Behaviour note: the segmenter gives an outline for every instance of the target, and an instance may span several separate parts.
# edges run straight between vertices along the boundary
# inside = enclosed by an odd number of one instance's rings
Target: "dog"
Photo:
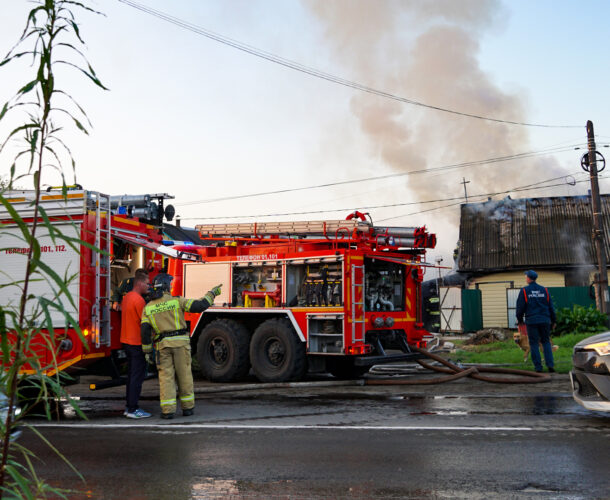
[[[526,327],[523,323],[523,325],[518,325],[518,331],[514,333],[513,338],[515,342],[524,352],[524,362],[526,362],[530,353],[530,348],[529,339],[527,333]],[[554,352],[558,350],[559,346],[552,344],[551,340],[552,351]],[[540,350],[543,351],[541,342],[540,344]]]

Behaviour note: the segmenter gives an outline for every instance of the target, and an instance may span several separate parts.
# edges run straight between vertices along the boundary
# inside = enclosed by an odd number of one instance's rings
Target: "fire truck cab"
[[[357,211],[344,220],[265,223],[200,225],[196,227],[205,245],[177,246],[176,250],[197,253],[202,262],[187,262],[170,259],[169,271],[174,277],[172,293],[190,298],[199,297],[219,283],[224,286],[213,307],[200,314],[186,314],[192,334],[192,347],[204,376],[213,381],[234,381],[244,378],[251,368],[259,381],[278,382],[300,379],[307,371],[328,371],[338,377],[354,377],[362,374],[375,364],[416,358],[420,355],[411,351],[410,345],[424,346],[427,333],[423,328],[421,312],[421,286],[425,265],[425,249],[435,247],[436,238],[423,227],[376,227]]]

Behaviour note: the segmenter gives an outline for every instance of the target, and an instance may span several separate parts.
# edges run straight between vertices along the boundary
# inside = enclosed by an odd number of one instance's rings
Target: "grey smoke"
[[[506,14],[500,2],[495,0],[302,0],[323,26],[325,39],[334,59],[347,77],[376,88],[431,104],[476,114],[518,121],[526,120],[527,101],[523,94],[502,90],[479,65],[480,40],[486,32],[501,29]],[[529,150],[528,133],[525,128],[482,121],[419,108],[357,92],[351,99],[351,110],[368,142],[370,154],[395,170],[401,172],[442,165],[520,153]],[[559,165],[548,160],[532,159],[527,164],[506,162],[436,175],[409,176],[403,185],[397,185],[396,189],[406,189],[405,196],[414,201],[456,196],[463,194],[462,175],[471,181],[468,187],[470,193],[493,192],[560,175]],[[422,215],[422,219],[444,219],[452,234],[438,235],[450,239],[447,249],[456,241],[460,210],[456,207],[452,210]]]

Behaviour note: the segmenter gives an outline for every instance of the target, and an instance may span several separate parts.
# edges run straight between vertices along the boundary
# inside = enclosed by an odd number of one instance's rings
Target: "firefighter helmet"
[[[153,278],[152,286],[151,299],[156,299],[162,297],[164,292],[170,292],[171,287],[171,283],[174,277],[166,273],[159,273]]]

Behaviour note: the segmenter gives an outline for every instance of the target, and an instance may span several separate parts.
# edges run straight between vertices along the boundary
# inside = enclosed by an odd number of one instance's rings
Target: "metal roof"
[[[592,210],[589,196],[559,197],[516,199],[507,198],[479,203],[461,204],[460,236],[459,241],[458,270],[466,272],[509,270],[531,267],[568,267],[589,265],[595,262],[595,252],[592,241]],[[610,224],[610,195],[601,195],[602,222],[605,239],[606,256],[610,254],[609,238]]]

